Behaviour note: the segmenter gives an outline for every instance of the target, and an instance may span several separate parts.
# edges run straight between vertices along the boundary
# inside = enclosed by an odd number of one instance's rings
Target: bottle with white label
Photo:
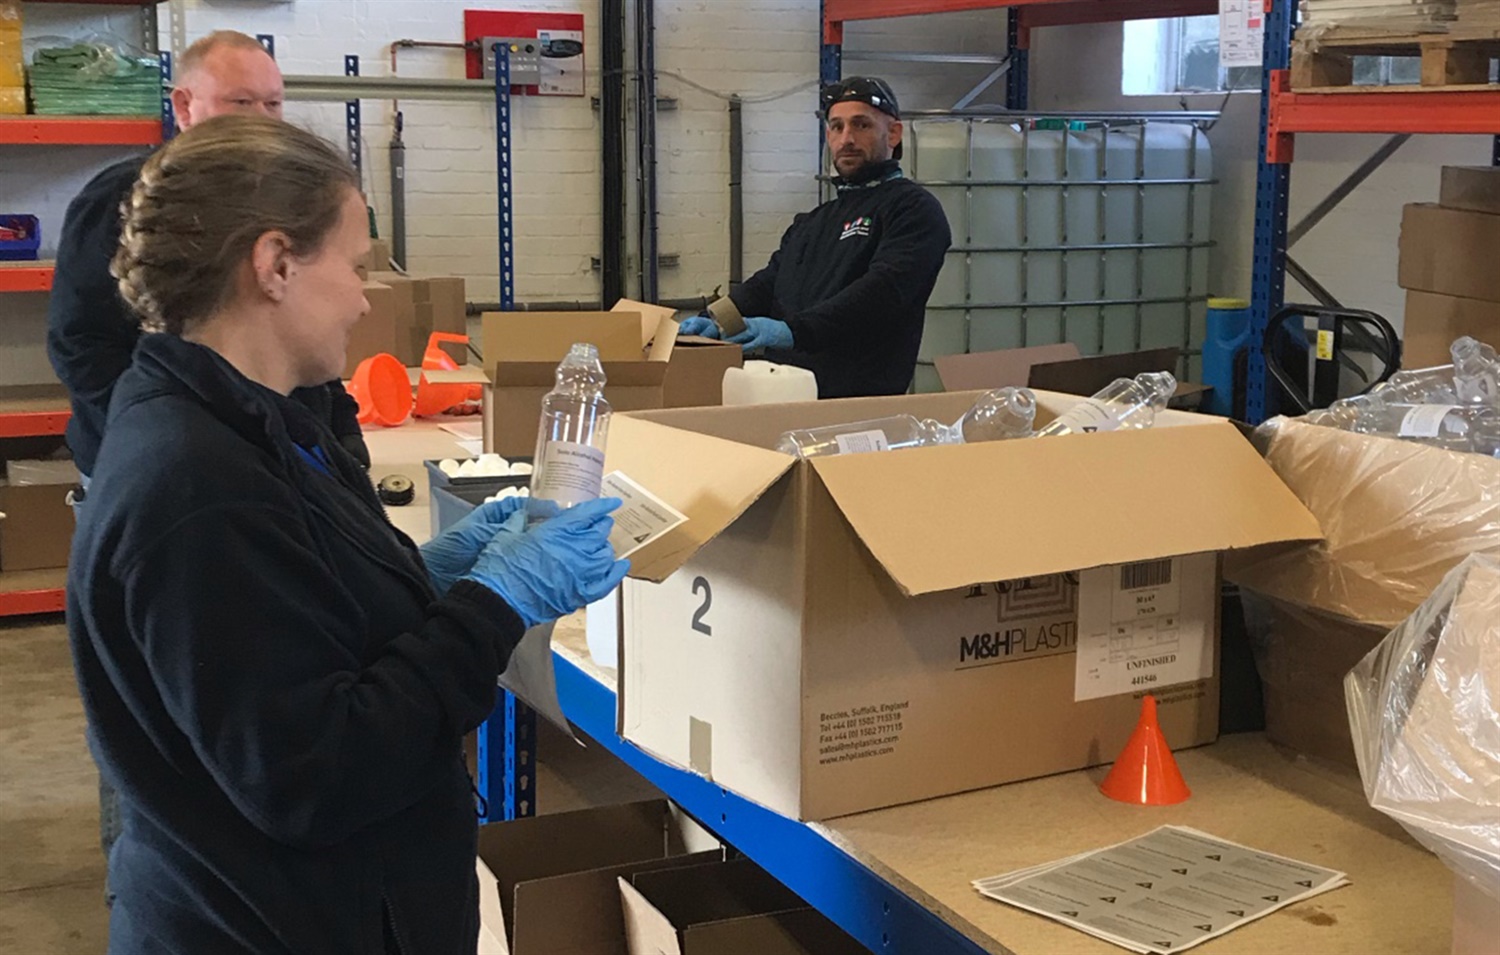
[[[1028,389],[1009,387],[986,392],[956,423],[950,425],[931,419],[919,419],[909,414],[837,425],[788,431],[780,437],[776,449],[799,458],[1011,439],[1031,436],[1036,407],[1035,395]]]
[[[543,399],[528,505],[531,520],[540,520],[573,506],[599,497],[611,408],[604,395],[606,377],[595,345],[576,342],[556,370],[556,385]]]
[[[1169,371],[1140,373],[1134,379],[1119,378],[1091,397],[1079,403],[1037,432],[1038,437],[1107,431],[1147,429],[1154,424],[1157,413],[1165,408],[1178,387],[1175,377]]]
[[[1307,416],[1311,422],[1363,434],[1400,438],[1454,451],[1494,454],[1500,434],[1500,410],[1489,404],[1409,404],[1388,402],[1378,394],[1368,394],[1338,401],[1327,410]]]

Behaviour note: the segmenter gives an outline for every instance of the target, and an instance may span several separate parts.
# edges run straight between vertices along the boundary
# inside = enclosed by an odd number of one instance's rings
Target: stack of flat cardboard
[[[1405,207],[1400,235],[1399,285],[1408,291],[1405,317],[1403,366],[1411,369],[1447,363],[1452,340],[1466,334],[1483,341],[1500,343],[1500,270],[1494,267],[1493,250],[1500,247],[1500,169],[1489,167],[1444,167],[1438,204],[1412,204]]]

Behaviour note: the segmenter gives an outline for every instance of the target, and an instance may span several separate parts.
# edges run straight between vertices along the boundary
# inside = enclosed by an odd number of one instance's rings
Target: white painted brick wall
[[[728,117],[726,102],[667,74],[677,73],[713,90],[745,96],[745,271],[751,273],[766,261],[793,215],[815,204],[819,138],[815,109],[820,26],[817,0],[656,0],[658,92],[679,100],[679,109],[658,114],[660,250],[680,254],[681,267],[661,271],[661,295],[674,298],[712,294],[728,277]],[[588,98],[518,98],[513,109],[517,295],[522,300],[597,299],[600,283],[589,262],[600,250],[600,125]],[[414,270],[455,272],[467,276],[472,300],[498,298],[493,105],[410,101],[403,103],[407,165],[408,265]],[[288,3],[181,0],[189,41],[219,27],[275,36],[279,64],[289,74],[340,74],[344,54],[358,54],[365,75],[389,74],[389,43],[394,39],[461,40],[463,8],[479,5],[457,0],[300,0]],[[127,150],[0,147],[0,209],[39,212],[46,235],[55,237],[67,202],[93,172]],[[997,52],[1004,46],[1004,16],[992,11],[850,25],[847,49]],[[44,296],[3,296],[0,307],[0,384],[49,378],[42,348]],[[880,73],[890,78],[907,108],[952,105],[989,67],[882,63],[849,57],[844,72]],[[383,234],[389,234],[388,144],[394,115],[389,103],[363,102],[365,180]],[[584,13],[588,95],[599,91],[599,26],[596,0],[527,0],[526,9]],[[27,31],[79,36],[100,28],[97,11],[29,4]],[[400,75],[462,77],[463,57],[455,51],[417,49],[400,52]],[[340,104],[290,103],[288,118],[343,143],[343,109]],[[107,21],[112,30],[136,39],[139,25],[134,13],[113,13]],[[160,24],[164,43],[171,33],[164,4]],[[772,103],[753,100],[801,87]]]

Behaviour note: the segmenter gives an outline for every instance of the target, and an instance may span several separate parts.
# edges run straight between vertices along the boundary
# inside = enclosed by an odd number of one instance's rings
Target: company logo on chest
[[[862,216],[844,222],[839,241],[858,236],[869,236],[873,228],[873,216]]]

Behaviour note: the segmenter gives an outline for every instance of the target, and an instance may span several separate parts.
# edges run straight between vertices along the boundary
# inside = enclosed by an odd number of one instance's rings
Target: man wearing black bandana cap
[[[821,103],[838,193],[834,199],[796,217],[767,266],[697,317],[683,321],[681,332],[722,338],[776,362],[808,368],[817,376],[820,398],[902,394],[910,388],[924,324],[925,308],[952,238],[941,205],[927,190],[903,177],[899,163],[903,131],[897,99],[883,79],[855,77],[823,89]]]

